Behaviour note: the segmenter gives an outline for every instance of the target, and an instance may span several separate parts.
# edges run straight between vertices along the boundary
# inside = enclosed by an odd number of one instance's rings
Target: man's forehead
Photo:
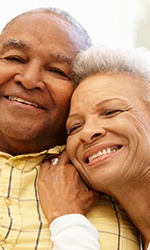
[[[19,24],[22,22],[26,22],[26,20],[39,22],[38,23],[40,24],[42,21],[47,23],[47,21],[50,25],[50,22],[55,22],[55,21],[59,23],[60,21],[62,24],[62,20],[64,22],[70,23],[70,24],[72,23],[61,15],[54,12],[39,11],[39,12],[34,11],[36,12],[31,12],[25,13],[15,18],[13,22],[12,21],[12,25],[13,23],[18,25]]]
[[[69,21],[62,16],[54,12],[38,11],[33,12],[31,11],[32,12],[27,12],[17,16],[11,20],[7,23],[2,32],[2,33],[9,32],[11,30],[15,29],[17,25],[18,27],[21,26],[23,24],[28,27],[28,25],[32,25],[31,22],[35,22],[39,23],[39,25],[43,22],[50,24],[50,22],[55,22],[55,21],[59,23],[59,21],[63,20],[63,22],[67,22]],[[36,28],[38,28],[38,26],[35,27]],[[34,25],[33,27],[34,29]]]

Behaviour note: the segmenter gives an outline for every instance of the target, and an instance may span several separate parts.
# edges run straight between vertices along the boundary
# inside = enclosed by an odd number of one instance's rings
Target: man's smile
[[[42,106],[39,105],[35,103],[30,102],[20,98],[12,96],[7,96],[6,98],[11,101],[15,101],[23,104],[34,106],[34,107],[42,109]]]

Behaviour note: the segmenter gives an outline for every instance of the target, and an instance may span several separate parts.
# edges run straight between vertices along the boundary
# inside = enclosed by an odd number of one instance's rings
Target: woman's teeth
[[[98,152],[94,154],[89,157],[88,158],[88,162],[90,162],[96,158],[97,158],[104,155],[114,152],[115,152],[121,147],[117,146],[112,146],[114,147],[109,147]]]

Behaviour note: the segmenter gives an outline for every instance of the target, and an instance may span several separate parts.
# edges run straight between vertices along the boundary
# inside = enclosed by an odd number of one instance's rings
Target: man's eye
[[[59,69],[53,68],[49,68],[47,69],[50,73],[51,72],[56,75],[63,77],[69,78],[70,80],[70,78],[69,74],[67,74],[63,71]]]
[[[22,58],[14,56],[10,56],[12,57],[6,57],[5,60],[15,62],[25,63],[25,60]]]

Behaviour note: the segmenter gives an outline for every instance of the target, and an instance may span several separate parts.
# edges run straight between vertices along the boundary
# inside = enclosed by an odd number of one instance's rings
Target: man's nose
[[[16,83],[22,85],[24,88],[29,89],[35,89],[33,88],[43,89],[45,85],[42,79],[42,70],[38,65],[34,64],[27,64],[29,65],[24,65],[23,69],[19,72],[16,74],[14,79]]]

